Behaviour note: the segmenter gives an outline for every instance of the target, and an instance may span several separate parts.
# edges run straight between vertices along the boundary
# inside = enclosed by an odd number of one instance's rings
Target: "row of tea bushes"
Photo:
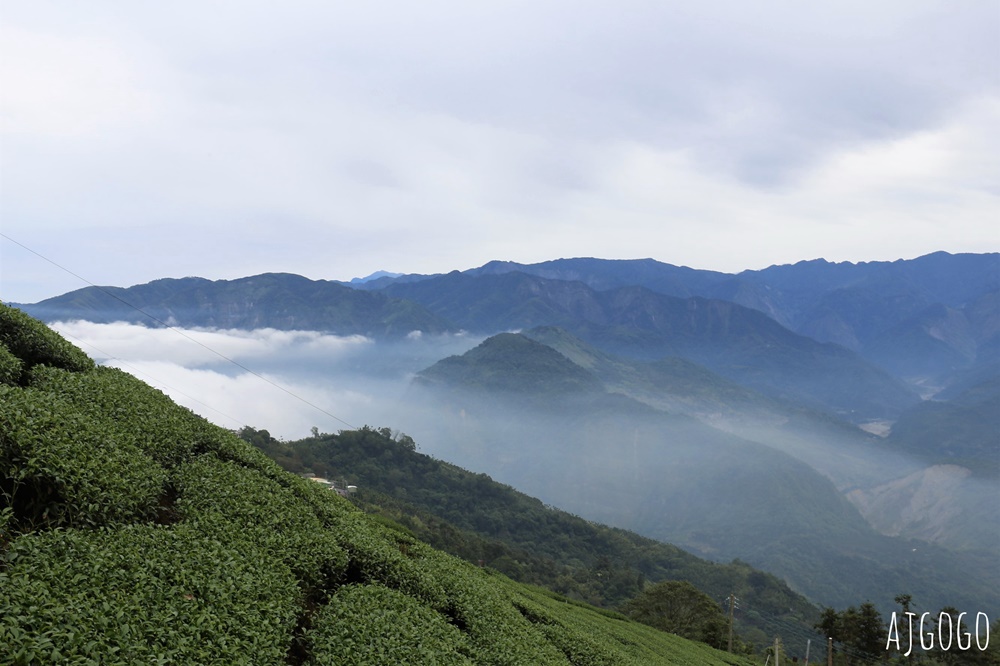
[[[226,542],[210,537],[193,525],[179,524],[170,526],[131,525],[116,529],[57,529],[16,538],[5,555],[8,567],[0,575],[0,662],[18,664],[195,664],[282,663],[299,613],[298,582],[288,567],[248,541]]]

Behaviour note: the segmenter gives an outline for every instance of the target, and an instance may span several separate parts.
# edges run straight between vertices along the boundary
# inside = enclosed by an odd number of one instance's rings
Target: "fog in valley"
[[[77,321],[53,323],[52,327],[101,364],[121,368],[163,391],[178,403],[221,426],[235,430],[245,425],[267,430],[275,437],[292,441],[309,435],[313,426],[326,433],[362,425],[404,427],[405,396],[414,374],[446,356],[463,353],[480,342],[482,338],[463,335],[440,335],[414,334],[399,342],[379,342],[360,336],[333,336],[312,331],[171,329],[123,323],[103,324]],[[433,438],[427,437],[428,452]]]
[[[658,404],[640,391],[594,387],[562,393],[531,386],[513,392],[468,390],[416,379],[417,374],[444,358],[465,353],[484,340],[477,336],[415,334],[398,341],[375,341],[361,336],[339,337],[310,331],[157,329],[121,323],[62,322],[53,327],[101,363],[129,371],[207,419],[232,430],[248,425],[289,441],[309,437],[313,426],[326,433],[365,425],[386,426],[414,437],[419,451],[495,479],[584,518],[630,529],[722,562],[737,558],[776,573],[816,602],[841,606],[869,597],[884,606],[894,595],[919,586],[926,604],[997,604],[994,565],[1000,526],[993,508],[1000,497],[995,479],[974,478],[963,468],[947,465],[930,466],[886,449],[881,438],[821,414],[764,402],[759,409],[705,410],[696,405]]]

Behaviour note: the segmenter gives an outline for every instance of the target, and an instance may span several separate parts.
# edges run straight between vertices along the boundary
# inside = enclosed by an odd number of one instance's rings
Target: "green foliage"
[[[347,566],[347,555],[329,531],[325,531],[319,518],[287,488],[257,470],[244,468],[232,462],[223,461],[210,452],[179,466],[173,475],[173,482],[178,494],[176,509],[181,518],[203,530],[212,537],[232,543],[247,542],[286,564],[305,588],[310,591],[329,589],[340,581]]]
[[[726,647],[727,640],[727,620],[716,602],[687,581],[663,581],[644,590],[642,594],[624,605],[623,610],[629,617],[650,626],[687,638],[703,642],[718,648]]]
[[[36,368],[30,375],[30,385],[39,390],[56,393],[80,413],[104,423],[108,430],[134,443],[160,464],[168,468],[195,454],[212,451],[225,458],[255,466],[270,465],[265,456],[240,442],[238,438],[175,404],[170,398],[131,375],[115,368],[101,367],[92,372],[76,373],[50,368]]]
[[[307,637],[312,645],[313,658],[308,662],[317,666],[357,664],[412,664],[473,665],[475,652],[464,634],[441,615],[427,608],[411,597],[379,585],[351,586],[342,587],[319,612]]]
[[[437,547],[473,563],[480,562],[521,582],[545,586],[565,596],[611,609],[639,595],[648,581],[687,580],[720,602],[733,591],[753,612],[736,619],[737,631],[744,640],[764,644],[790,623],[809,633],[819,611],[776,577],[753,569],[745,563],[717,564],[704,561],[673,546],[591,522],[551,508],[534,499],[490,479],[416,452],[402,436],[393,441],[390,429],[365,428],[286,443],[261,443],[273,450],[280,448],[280,458],[290,469],[303,470],[323,463],[333,476],[360,486],[354,501],[373,514]],[[240,435],[260,443],[260,431],[245,427]]]
[[[245,540],[234,544],[206,537],[197,527],[182,524],[174,526],[135,525],[113,530],[56,530],[22,536],[5,553],[6,566],[0,572],[0,662],[7,664],[72,663],[131,664],[140,663],[255,664],[279,663],[286,653],[288,638],[295,627],[299,593],[295,578],[288,568]]]
[[[0,383],[5,384],[16,385],[21,376],[23,365],[20,359],[8,350],[5,344],[0,343]]]
[[[15,356],[20,360],[26,370],[40,363],[76,371],[86,371],[94,368],[94,363],[87,355],[42,323],[17,309],[0,302],[0,342]]]
[[[839,613],[831,608],[824,608],[821,620],[815,625],[826,637],[833,638],[838,648],[862,659],[874,659],[886,655],[887,625],[873,604],[868,601],[857,607],[852,606]],[[898,596],[897,602],[903,597]],[[908,597],[905,603],[909,603]]]
[[[625,617],[598,612],[582,604],[573,604],[545,590],[520,587],[515,598],[515,605],[550,641],[561,648],[569,661],[574,664],[626,664],[659,663],[666,657],[666,662],[694,666],[713,664],[747,665],[751,662],[746,657],[719,652],[703,643],[690,641],[671,634],[666,634],[643,624],[628,621]]]
[[[101,422],[81,413],[59,395],[29,388],[21,389],[0,385],[0,496],[12,510],[11,520],[22,529],[59,526],[92,526],[146,520],[155,515],[166,478],[164,471],[131,441],[117,436]]]

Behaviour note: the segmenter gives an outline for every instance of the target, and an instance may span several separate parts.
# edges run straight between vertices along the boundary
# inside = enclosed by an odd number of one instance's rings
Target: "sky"
[[[261,2],[256,0],[160,3],[0,1],[0,300],[31,303],[92,284],[128,286],[166,277],[235,278],[276,271],[341,281],[383,270],[425,274],[467,269],[497,259],[529,263],[564,257],[642,258],[729,272],[822,257],[832,261],[892,260],[936,252],[1000,251],[1000,2],[888,0],[878,2],[590,1]]]

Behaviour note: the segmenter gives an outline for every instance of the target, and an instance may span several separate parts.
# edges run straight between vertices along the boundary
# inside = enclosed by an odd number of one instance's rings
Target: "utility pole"
[[[811,644],[811,639],[807,639],[807,646],[805,658],[805,666],[808,666],[809,660],[809,656]]]
[[[729,596],[729,618],[728,641],[728,652],[733,653],[733,630],[734,614],[735,596],[732,592]]]
[[[833,638],[828,636],[828,638],[827,666],[833,666]]]
[[[775,666],[780,666],[781,662],[780,658],[780,654],[781,646],[780,637],[776,636],[774,644]]]

